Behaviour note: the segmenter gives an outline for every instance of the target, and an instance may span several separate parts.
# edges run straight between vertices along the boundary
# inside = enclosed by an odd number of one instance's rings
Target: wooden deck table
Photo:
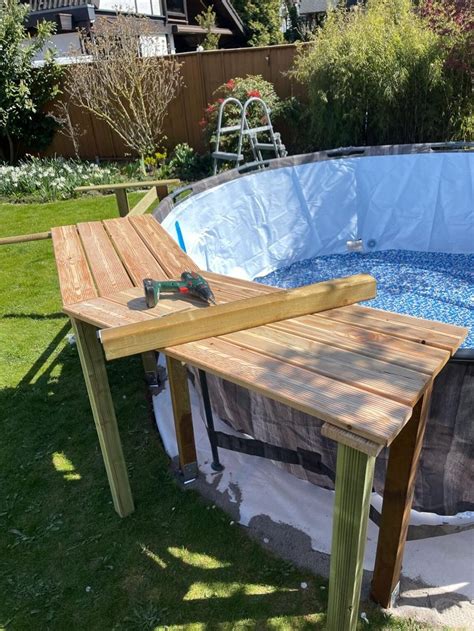
[[[399,580],[416,475],[433,380],[464,339],[467,329],[355,305],[351,305],[206,339],[164,348],[171,389],[181,471],[186,475],[196,470],[196,457],[186,370],[187,364],[260,393],[325,421],[322,433],[338,443],[328,614],[328,630],[349,631],[356,627],[375,458],[383,448],[390,445],[390,451],[372,590],[373,599],[387,607]],[[199,270],[152,216],[146,215],[54,228],[52,234],[64,310],[71,318],[115,508],[121,517],[133,512],[134,506],[107,376],[103,349],[97,331],[144,322],[172,313],[203,307],[198,301],[164,297],[154,309],[146,310],[141,281],[148,276],[157,279],[178,278],[183,270]],[[203,271],[220,304],[280,291],[270,287]]]

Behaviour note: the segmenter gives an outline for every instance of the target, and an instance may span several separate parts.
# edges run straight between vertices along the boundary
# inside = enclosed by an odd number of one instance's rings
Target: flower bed
[[[70,198],[74,196],[74,188],[83,185],[92,185],[114,183],[123,179],[118,166],[110,165],[103,167],[93,163],[62,159],[58,158],[44,159],[29,157],[24,161],[20,162],[17,166],[0,165],[0,197],[5,198],[9,201],[47,201]]]

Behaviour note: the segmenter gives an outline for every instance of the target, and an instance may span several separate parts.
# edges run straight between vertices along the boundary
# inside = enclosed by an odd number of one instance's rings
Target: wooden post
[[[431,395],[431,385],[415,407],[412,416],[391,445],[386,476],[381,519],[371,593],[372,599],[386,608],[392,605],[393,595],[398,585],[413,499],[417,469],[423,441]]]
[[[374,471],[375,457],[342,444],[338,444],[332,540],[330,567],[329,598],[327,620],[327,631],[355,631],[357,624],[368,519]]]
[[[116,200],[120,216],[125,217],[129,212],[129,204],[127,194],[127,190],[124,188],[116,188],[115,191]]]
[[[180,469],[185,481],[189,481],[197,477],[197,459],[192,419],[191,407],[188,387],[186,366],[171,357],[167,357],[167,369],[170,386],[175,425],[179,456],[179,461]]]
[[[102,349],[97,337],[95,327],[80,321],[71,319],[76,338],[82,368],[106,470],[115,509],[122,518],[135,511],[120,439],[113,403],[110,391]]]
[[[166,197],[167,197],[169,190],[168,185],[164,185],[162,184],[156,186],[156,192],[158,200],[160,201]]]
[[[150,351],[141,354],[143,366],[144,367],[146,383],[150,386],[156,386],[158,381],[157,360],[157,356],[158,354],[154,351]]]

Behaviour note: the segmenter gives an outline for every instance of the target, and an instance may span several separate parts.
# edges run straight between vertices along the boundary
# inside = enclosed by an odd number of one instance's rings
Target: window
[[[170,17],[175,17],[179,18],[186,19],[186,4],[185,0],[166,0],[167,12]]]

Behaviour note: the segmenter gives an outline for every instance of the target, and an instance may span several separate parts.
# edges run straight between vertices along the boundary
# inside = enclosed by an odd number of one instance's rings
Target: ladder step
[[[220,131],[221,134],[226,133],[231,133],[240,132],[241,126],[239,125],[235,125],[233,126],[222,127],[220,130]]]
[[[255,149],[260,150],[266,150],[275,151],[275,145],[272,143],[258,143],[255,145]],[[276,147],[278,150],[279,145],[277,143]]]
[[[253,134],[272,130],[272,128],[269,124],[265,126],[258,127],[256,128],[248,129],[244,129],[243,132],[244,135],[251,135]]]
[[[223,152],[218,151],[212,153],[212,158],[219,160],[236,160],[241,161],[245,158],[242,154]]]

